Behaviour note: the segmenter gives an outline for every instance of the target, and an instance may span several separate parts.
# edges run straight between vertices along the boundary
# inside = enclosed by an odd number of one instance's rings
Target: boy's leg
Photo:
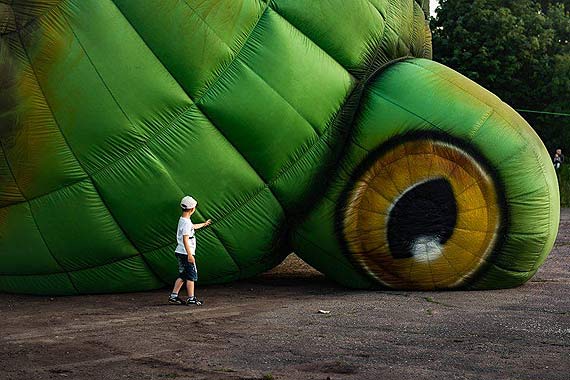
[[[181,288],[184,283],[184,279],[180,278],[178,278],[175,282],[173,289],[170,295],[169,296],[168,302],[172,304],[176,304],[180,305],[185,303],[178,295],[179,292]]]
[[[195,288],[195,280],[196,282],[198,278],[197,275],[197,270],[195,264],[191,264],[188,271],[189,275],[189,279],[187,281],[186,285],[188,294],[188,298],[186,302],[187,305],[202,305],[202,301],[198,300],[195,296],[194,294]]]
[[[186,287],[188,295],[188,297],[194,297],[194,281],[189,280],[187,281],[186,282]]]
[[[179,276],[176,280],[173,287],[172,291],[169,297],[168,302],[172,304],[182,304],[186,303],[178,296],[178,294],[184,284],[186,277],[187,279],[187,274],[185,268],[185,263],[187,259],[180,257],[182,255],[177,254]]]
[[[184,284],[184,280],[178,277],[174,284],[174,286],[172,292],[173,293],[178,294]]]

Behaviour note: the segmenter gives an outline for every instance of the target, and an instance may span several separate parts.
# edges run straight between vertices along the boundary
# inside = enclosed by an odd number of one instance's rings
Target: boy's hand
[[[193,264],[195,263],[195,259],[193,255],[188,255],[188,262]]]
[[[203,223],[195,224],[195,229],[200,229],[208,226],[212,224],[212,220],[210,218]]]

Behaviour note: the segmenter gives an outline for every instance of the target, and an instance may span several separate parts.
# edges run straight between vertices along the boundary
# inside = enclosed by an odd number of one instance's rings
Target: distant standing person
[[[197,201],[190,196],[185,196],[181,201],[182,215],[179,219],[177,230],[177,246],[175,250],[175,254],[178,261],[178,277],[175,282],[173,289],[169,297],[168,302],[173,304],[184,305],[202,305],[202,301],[198,300],[195,295],[195,287],[194,283],[198,280],[195,256],[196,252],[196,243],[195,230],[205,227],[211,224],[210,218],[206,222],[199,224],[193,224],[190,218],[195,211],[197,206]],[[188,298],[184,301],[178,294],[185,282]]]
[[[564,162],[564,156],[561,149],[557,149],[554,156],[553,161],[554,166],[557,171],[558,172]]]

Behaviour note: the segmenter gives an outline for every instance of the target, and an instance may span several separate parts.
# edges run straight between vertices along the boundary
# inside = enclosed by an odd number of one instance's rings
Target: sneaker
[[[195,297],[189,297],[186,301],[186,305],[195,305],[199,306],[203,304],[203,302],[199,300]]]
[[[176,296],[177,297],[169,296],[168,301],[170,304],[174,304],[179,305],[185,304],[185,303],[180,297]]]

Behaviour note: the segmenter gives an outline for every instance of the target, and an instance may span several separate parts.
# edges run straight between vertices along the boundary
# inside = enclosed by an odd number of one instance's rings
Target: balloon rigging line
[[[530,113],[546,114],[551,115],[562,116],[566,116],[570,117],[570,113],[551,112],[544,111],[540,111],[521,109],[516,109],[517,112]]]

